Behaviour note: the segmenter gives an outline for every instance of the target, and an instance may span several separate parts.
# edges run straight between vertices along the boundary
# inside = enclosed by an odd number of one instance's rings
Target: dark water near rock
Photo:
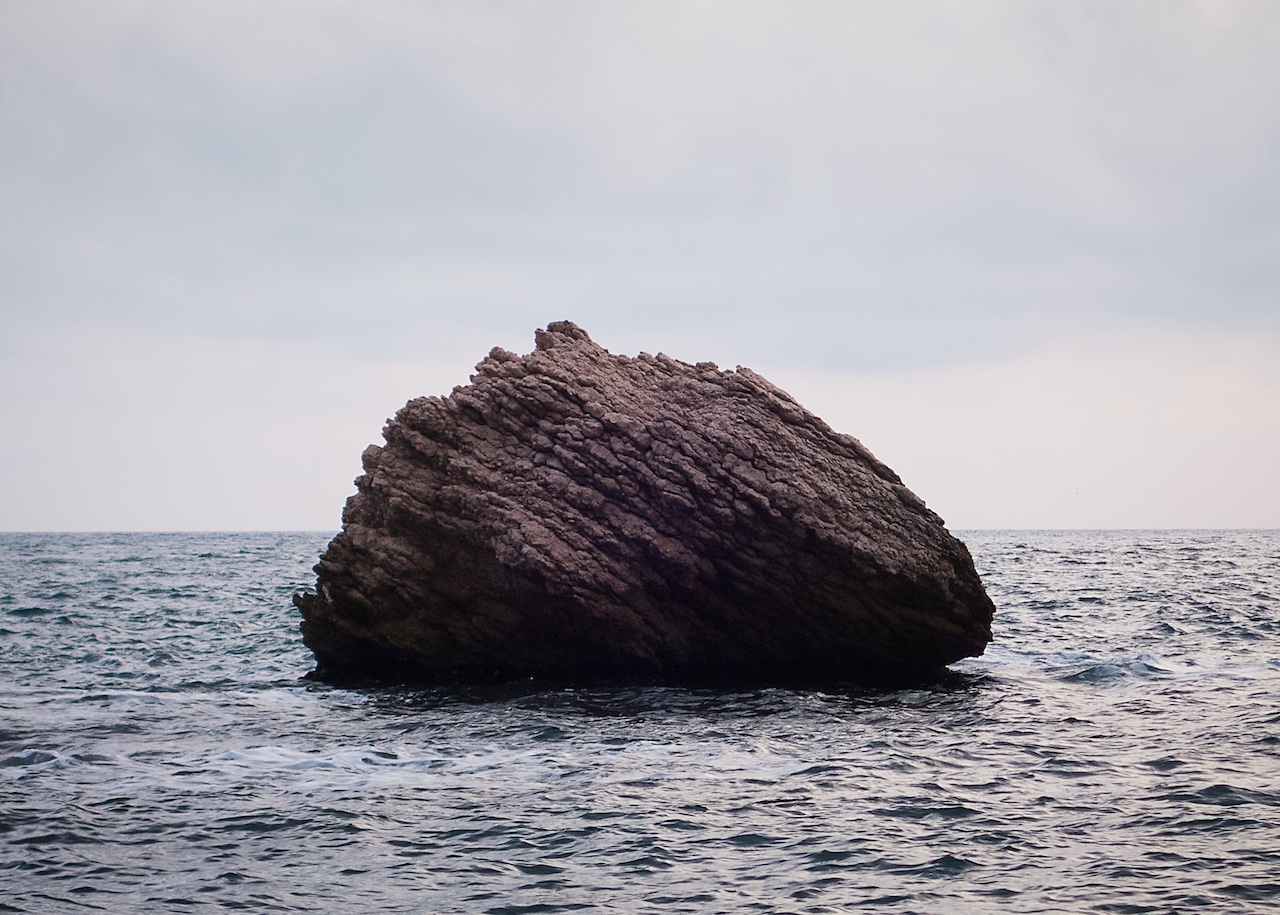
[[[339,690],[301,680],[310,665],[289,603],[327,537],[319,534],[0,535],[0,912],[201,912],[218,910],[352,912],[893,912],[1260,912],[1280,909],[1280,534],[1273,532],[1016,533],[965,534],[998,609],[995,645],[939,684],[890,692],[638,689]]]

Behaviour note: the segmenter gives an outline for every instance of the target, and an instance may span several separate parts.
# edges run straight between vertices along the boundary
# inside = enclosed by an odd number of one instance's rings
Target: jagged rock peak
[[[384,428],[385,446],[370,445],[338,533],[317,565],[317,592],[295,596],[319,678],[442,681],[524,677],[779,682],[927,673],[984,650],[994,612],[965,547],[900,479],[855,439],[837,432],[750,369],[720,370],[712,362],[685,363],[663,355],[613,356],[572,322],[560,321],[535,332],[536,349],[523,357],[496,347],[449,396],[411,399]]]

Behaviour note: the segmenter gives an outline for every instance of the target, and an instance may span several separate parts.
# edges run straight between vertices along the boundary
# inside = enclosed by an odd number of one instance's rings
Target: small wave
[[[871,811],[875,815],[907,819],[925,819],[938,818],[947,820],[964,818],[977,815],[978,811],[962,805],[908,804],[887,808],[878,808]]]
[[[1079,671],[1060,677],[1063,682],[1090,683],[1102,683],[1117,680],[1126,676],[1127,670],[1119,665],[1106,663],[1093,665]]]
[[[1131,677],[1146,678],[1161,677],[1169,674],[1171,670],[1162,666],[1152,655],[1143,657],[1092,664],[1081,670],[1059,677],[1064,682],[1106,683]]]
[[[28,605],[10,609],[6,611],[7,615],[18,617],[30,617],[41,616],[61,611],[61,608]]]
[[[910,869],[926,876],[949,877],[955,876],[978,867],[977,863],[953,854],[945,854],[927,863]]]
[[[1194,792],[1177,791],[1165,796],[1172,801],[1228,807],[1232,807],[1255,804],[1271,807],[1280,806],[1280,794],[1219,783],[1204,788]]]
[[[213,758],[214,762],[232,763],[248,767],[284,769],[300,771],[314,769],[333,769],[349,771],[358,771],[390,765],[418,764],[425,761],[403,755],[397,751],[381,750],[371,746],[349,748],[323,753],[271,746],[264,746],[224,752]]]
[[[750,832],[738,834],[728,838],[729,843],[734,845],[748,847],[758,847],[776,844],[780,840],[776,837],[758,833]]]
[[[39,750],[29,749],[0,760],[0,768],[7,768],[37,766],[52,762],[56,762],[59,758],[57,754],[47,752]]]

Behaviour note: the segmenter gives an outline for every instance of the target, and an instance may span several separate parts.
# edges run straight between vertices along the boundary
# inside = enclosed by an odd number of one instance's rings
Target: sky
[[[336,529],[364,448],[409,397],[449,392],[494,345],[529,352],[535,328],[568,317],[614,353],[653,352],[756,369],[883,459],[954,528],[1280,527],[1280,53],[1280,5],[1273,2],[689,2],[141,2],[44,0],[0,5],[0,530]]]

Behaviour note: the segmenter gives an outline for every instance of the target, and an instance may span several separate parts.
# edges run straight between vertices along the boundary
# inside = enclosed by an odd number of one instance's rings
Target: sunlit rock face
[[[950,662],[981,653],[991,637],[992,608],[966,548],[901,480],[856,440],[832,429],[749,368],[722,372],[712,363],[687,364],[661,355],[613,356],[571,322],[557,322],[536,333],[536,350],[522,357],[496,348],[478,365],[470,385],[408,402],[385,427],[386,446],[370,446],[339,532],[317,564],[317,592],[297,595],[304,639],[317,658],[316,677],[332,680],[447,682],[532,677],[680,682],[867,680],[935,672]]]

